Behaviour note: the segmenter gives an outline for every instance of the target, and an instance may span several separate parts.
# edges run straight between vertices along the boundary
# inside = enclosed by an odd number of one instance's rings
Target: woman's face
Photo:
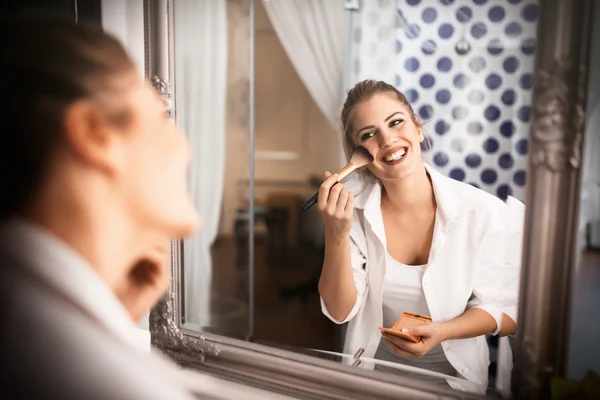
[[[353,142],[366,148],[374,156],[374,162],[367,166],[371,173],[382,181],[403,178],[422,165],[421,151],[420,144],[424,139],[420,128],[413,120],[407,107],[402,103],[391,92],[382,94],[376,94],[356,106],[351,123],[351,133]]]
[[[121,145],[123,157],[116,177],[118,188],[122,193],[125,206],[137,227],[174,238],[188,235],[194,231],[198,224],[199,217],[190,197],[187,180],[187,170],[190,160],[190,152],[187,139],[168,116],[162,99],[150,85],[138,79],[138,83],[125,93],[125,100],[131,114],[130,120],[119,137],[123,137]]]

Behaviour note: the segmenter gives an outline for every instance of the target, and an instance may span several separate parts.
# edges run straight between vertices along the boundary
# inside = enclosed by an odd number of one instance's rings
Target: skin
[[[157,302],[166,289],[169,279],[168,259],[170,239],[189,235],[199,226],[199,217],[188,193],[186,171],[191,157],[186,138],[166,115],[163,101],[154,90],[132,70],[123,73],[113,93],[103,94],[106,98],[84,99],[72,103],[62,117],[63,140],[54,153],[45,177],[36,194],[21,216],[33,223],[44,228],[68,244],[84,258],[121,301],[133,319],[138,320]],[[129,119],[124,123],[116,124],[109,117],[110,107],[127,111]]]
[[[367,167],[382,183],[381,209],[387,238],[394,238],[387,241],[387,250],[394,259],[409,266],[427,264],[432,243],[434,222],[437,205],[432,186],[421,155],[420,143],[424,140],[419,119],[413,119],[407,107],[392,94],[384,93],[374,95],[356,106],[349,131],[355,144],[364,146],[374,157],[374,162]],[[325,257],[319,285],[319,291],[331,315],[338,321],[344,320],[353,308],[357,296],[350,259],[350,232],[353,216],[353,196],[340,184],[333,186],[338,176],[327,173],[320,189],[318,207],[325,225]],[[396,354],[419,359],[443,340],[469,338],[493,332],[496,328],[496,321],[491,315],[480,309],[469,309],[453,320],[403,330],[421,338],[419,344],[384,333],[384,338]],[[514,334],[517,324],[504,313],[499,336]],[[402,161],[393,165],[385,161],[387,157],[400,150],[405,151]]]

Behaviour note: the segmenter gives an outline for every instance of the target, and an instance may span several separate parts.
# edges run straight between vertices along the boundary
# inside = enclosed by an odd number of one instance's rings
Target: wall
[[[600,101],[600,4],[595,4],[594,10],[590,56],[586,113],[586,122],[583,157],[583,171],[581,193],[581,201],[579,235],[579,242],[582,247],[587,244],[586,231],[589,222],[595,223],[595,246],[600,246],[600,156]]]
[[[336,130],[330,126],[311,98],[286,55],[272,27],[261,1],[256,1],[255,21],[255,198],[259,204],[272,191],[292,192],[306,195],[315,189],[306,184],[312,174],[322,177],[324,171],[338,169],[340,141]],[[219,235],[231,235],[237,208],[248,199],[248,168],[249,164],[248,119],[248,53],[249,49],[248,32],[248,1],[230,0],[228,4],[229,40],[227,148],[224,202]]]
[[[458,180],[465,181],[502,198],[510,194],[523,200],[527,159],[534,43],[538,10],[536,0],[442,0],[438,1],[412,0],[365,0],[360,11],[355,15],[351,37],[353,42],[355,58],[352,62],[354,81],[372,77],[385,80],[403,91],[424,123],[424,130],[432,140],[432,151],[425,158],[442,172]],[[460,55],[455,48],[463,38],[470,44],[470,52]]]

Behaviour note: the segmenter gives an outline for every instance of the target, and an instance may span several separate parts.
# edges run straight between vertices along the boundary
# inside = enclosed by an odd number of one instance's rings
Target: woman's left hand
[[[446,339],[445,336],[444,323],[431,323],[429,324],[411,328],[403,328],[402,331],[417,337],[420,337],[420,341],[416,343],[410,341],[390,334],[384,333],[383,336],[389,346],[397,355],[420,359],[432,349]]]

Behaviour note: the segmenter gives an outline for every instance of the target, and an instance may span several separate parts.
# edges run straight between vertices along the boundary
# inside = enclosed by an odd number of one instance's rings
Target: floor
[[[581,379],[590,369],[600,376],[600,257],[600,250],[588,251],[582,254],[580,265],[575,279],[570,344],[568,373],[570,378]]]
[[[292,246],[281,252],[270,250],[266,240],[256,239],[255,251],[254,335],[249,338],[248,285],[248,271],[247,258],[236,259],[236,247],[233,239],[220,238],[213,247],[212,253],[215,266],[213,278],[213,298],[218,300],[212,304],[216,330],[222,333],[263,343],[271,344],[281,347],[315,348],[335,351],[340,349],[339,327],[333,324],[321,313],[319,297],[316,288],[322,260],[320,251],[310,244]],[[228,311],[233,303],[245,307],[236,313]],[[223,314],[230,315],[223,318]]]

